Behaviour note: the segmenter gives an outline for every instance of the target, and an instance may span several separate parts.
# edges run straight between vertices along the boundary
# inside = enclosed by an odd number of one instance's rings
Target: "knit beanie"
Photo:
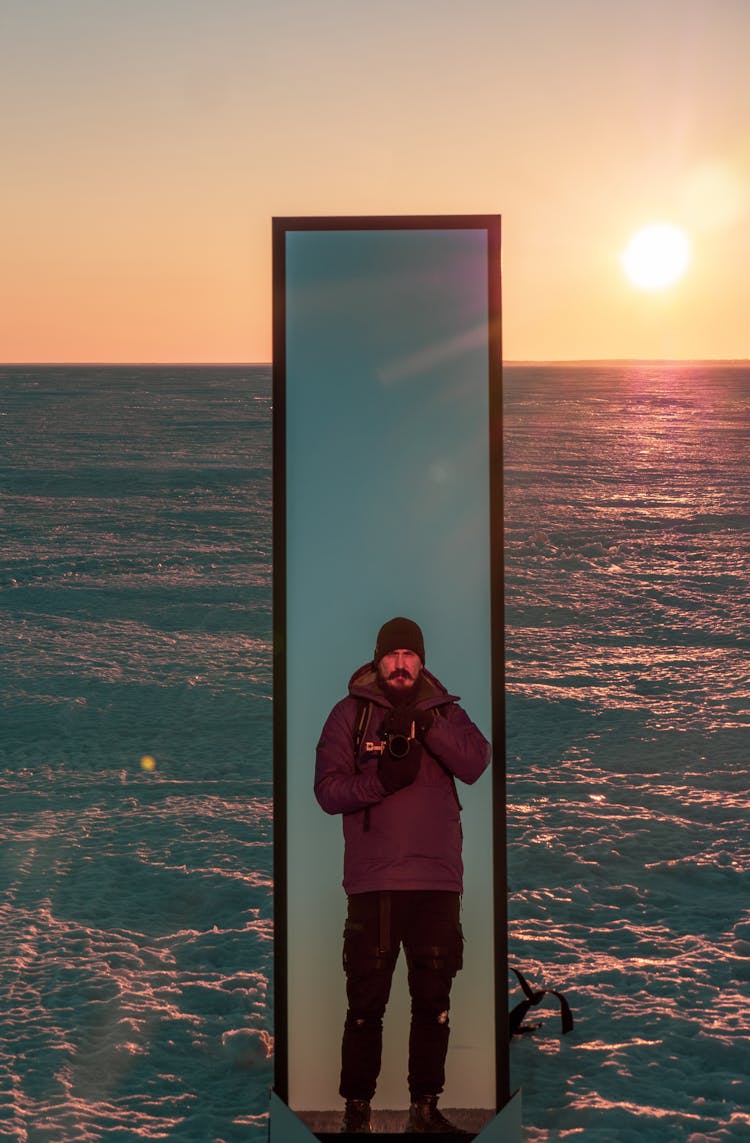
[[[425,660],[424,640],[421,629],[416,622],[403,617],[395,617],[383,625],[378,634],[374,655],[374,661],[376,666],[384,655],[396,650],[403,649],[410,650],[419,655],[424,666]]]

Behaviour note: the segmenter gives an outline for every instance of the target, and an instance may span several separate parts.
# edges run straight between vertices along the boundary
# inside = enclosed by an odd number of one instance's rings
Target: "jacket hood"
[[[388,699],[378,684],[375,664],[371,661],[356,670],[349,681],[348,689],[350,696],[366,699],[386,708],[391,705]],[[438,679],[423,667],[415,687],[414,701],[425,709],[451,702],[458,701],[459,696],[450,694]]]

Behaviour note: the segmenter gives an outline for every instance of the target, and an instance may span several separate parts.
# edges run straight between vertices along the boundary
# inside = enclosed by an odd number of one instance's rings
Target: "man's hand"
[[[378,776],[389,795],[409,785],[415,780],[421,763],[422,749],[416,741],[412,740],[406,754],[402,757],[394,757],[386,746],[378,762]]]
[[[413,735],[420,740],[434,722],[435,714],[434,709],[424,709],[412,704],[403,704],[390,709],[384,718],[383,729],[385,735],[397,735],[409,738]]]

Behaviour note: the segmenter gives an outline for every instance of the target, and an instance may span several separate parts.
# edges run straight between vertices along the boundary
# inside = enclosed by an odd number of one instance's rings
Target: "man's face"
[[[416,652],[406,649],[398,649],[384,655],[379,661],[377,670],[382,681],[395,690],[405,691],[414,686],[422,669],[422,661]]]

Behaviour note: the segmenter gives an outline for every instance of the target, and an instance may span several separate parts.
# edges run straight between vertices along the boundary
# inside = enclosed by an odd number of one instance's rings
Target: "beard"
[[[379,678],[379,684],[380,688],[393,706],[402,705],[410,701],[414,694],[417,680],[412,678],[408,672],[402,669],[397,669],[391,673],[387,679]]]

